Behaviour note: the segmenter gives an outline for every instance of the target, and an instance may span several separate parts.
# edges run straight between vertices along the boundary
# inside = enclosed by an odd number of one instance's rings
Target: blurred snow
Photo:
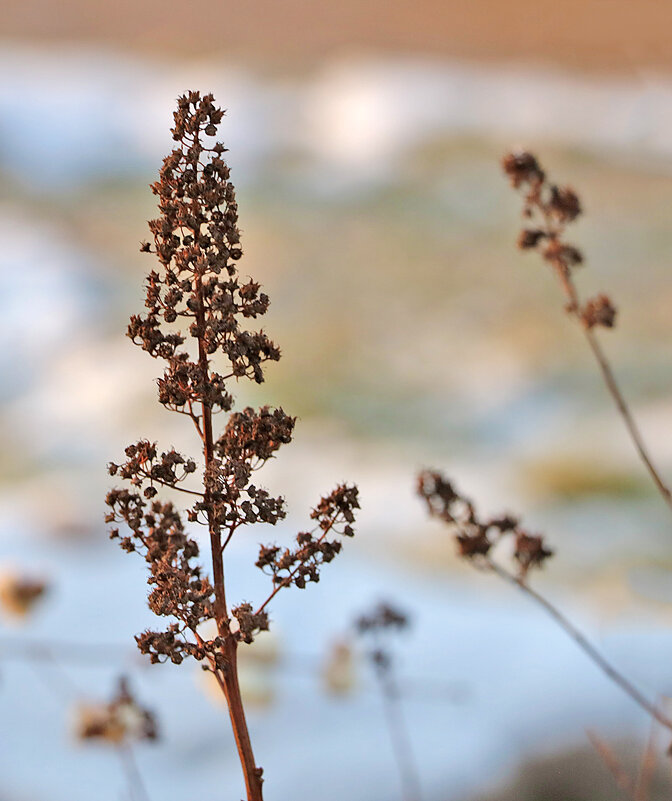
[[[484,575],[476,585],[454,578],[428,580],[346,551],[313,587],[279,595],[271,612],[280,644],[276,703],[266,711],[250,711],[250,723],[259,762],[265,766],[268,801],[296,797],[296,788],[319,788],[323,801],[385,801],[400,796],[379,694],[370,676],[355,695],[339,699],[323,695],[318,669],[332,640],[355,615],[396,588],[394,602],[411,613],[413,627],[397,646],[399,674],[408,678],[403,703],[427,799],[461,798],[506,775],[521,759],[580,741],[584,727],[597,728],[605,738],[647,731],[647,717],[601,674],[569,639],[523,598]],[[240,797],[242,782],[224,711],[204,693],[196,665],[149,667],[129,648],[133,634],[155,623],[144,604],[142,561],[100,546],[72,547],[69,552],[42,544],[20,550],[51,574],[56,583],[52,600],[32,623],[26,638],[119,644],[119,660],[96,666],[65,659],[55,665],[3,660],[0,698],[5,734],[0,740],[0,769],[4,791],[47,801],[88,801],[93,790],[101,801],[117,801],[125,784],[114,751],[76,745],[68,735],[67,710],[77,698],[101,699],[111,692],[119,671],[129,672],[140,701],[158,712],[163,740],[158,745],[138,748],[138,761],[151,797],[170,801],[197,795],[224,801]],[[653,628],[598,634],[594,623],[563,597],[556,599],[598,642],[601,648],[651,696],[672,691],[668,669],[672,649],[667,631]],[[231,598],[261,596],[265,580],[252,569],[253,543],[232,550],[228,566]],[[2,545],[12,550],[13,533],[1,530]]]
[[[645,73],[627,77],[592,78],[549,70],[497,65],[492,67],[411,59],[341,58],[303,76],[263,76],[245,68],[214,61],[170,62],[150,61],[99,49],[2,45],[0,55],[0,165],[19,181],[55,189],[108,176],[126,176],[141,167],[153,168],[170,142],[168,132],[175,96],[194,86],[213,93],[236,123],[223,126],[222,137],[236,154],[238,172],[248,178],[268,159],[299,151],[312,161],[315,183],[329,175],[332,184],[364,184],[392,177],[412,149],[446,135],[467,134],[531,144],[540,140],[573,145],[596,151],[634,151],[641,157],[672,158],[672,78]]]

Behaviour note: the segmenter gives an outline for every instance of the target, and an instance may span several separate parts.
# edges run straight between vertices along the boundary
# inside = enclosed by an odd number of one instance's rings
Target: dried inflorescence
[[[409,626],[409,620],[407,615],[387,602],[380,602],[370,613],[359,616],[355,622],[355,627],[359,634],[365,634],[389,630],[396,630],[401,631]]]
[[[517,519],[508,515],[484,520],[480,519],[472,502],[457,491],[452,484],[438,472],[429,470],[421,473],[418,479],[418,493],[426,502],[430,515],[444,521],[453,529],[460,557],[488,564],[492,548],[505,537],[513,538],[514,546],[513,558],[517,566],[519,580],[524,580],[531,567],[541,567],[554,552],[546,547],[543,536],[529,534],[521,528]]]
[[[154,714],[139,703],[130,691],[127,681],[121,678],[117,690],[111,701],[107,703],[87,703],[79,705],[76,711],[75,732],[78,739],[102,741],[115,746],[126,745],[134,741],[143,740],[155,741],[158,737],[157,723]]]
[[[259,523],[275,524],[286,516],[283,497],[274,496],[251,480],[254,473],[276,454],[281,445],[290,443],[296,420],[279,408],[247,408],[233,413],[232,383],[244,377],[261,384],[266,363],[280,359],[280,350],[262,330],[248,330],[247,324],[267,312],[270,300],[253,279],[242,280],[237,267],[242,254],[235,192],[224,157],[225,146],[212,140],[223,117],[212,96],[191,92],[179,98],[172,134],[177,146],[163,162],[159,181],[151,187],[159,202],[159,217],[149,223],[154,243],[143,243],[141,251],[155,255],[160,267],[148,273],[144,314],[131,316],[128,337],[154,357],[166,362],[158,386],[159,403],[189,418],[200,439],[202,461],[171,450],[160,451],[156,444],[143,439],[126,449],[126,462],[109,464],[109,473],[130,482],[131,488],[109,492],[107,522],[126,524],[127,535],[114,528],[110,531],[125,550],[141,552],[149,566],[150,606],[156,614],[172,619],[165,631],[147,631],[137,638],[140,649],[154,661],[180,661],[193,655],[215,674],[228,700],[250,799],[261,799],[261,773],[253,762],[236,676],[236,647],[240,641],[251,643],[257,633],[268,629],[267,605],[280,588],[318,580],[321,564],[331,561],[341,548],[341,542],[326,535],[352,536],[357,488],[342,485],[320,502],[312,514],[316,530],[298,535],[296,548],[263,547],[258,565],[274,578],[268,598],[255,609],[248,601],[229,608],[224,587],[223,553],[238,527]],[[208,576],[198,564],[199,548],[184,528],[188,523],[202,523],[208,527],[212,573]],[[181,492],[190,501],[184,516],[173,504],[156,499],[160,488]],[[218,437],[213,430],[213,416],[218,412],[230,413]],[[203,623],[214,619],[218,636],[205,640]],[[212,359],[217,353],[225,366],[221,373],[213,369]]]
[[[45,580],[28,576],[12,570],[7,570],[0,573],[0,609],[9,616],[17,619],[24,618],[31,613],[48,592],[49,586]]]
[[[284,549],[276,545],[261,546],[256,566],[272,576],[273,583],[276,588],[292,585],[303,589],[307,583],[319,581],[319,571],[322,564],[330,562],[341,551],[342,543],[337,539],[328,539],[328,535],[353,536],[354,532],[351,525],[354,521],[354,510],[359,508],[357,487],[342,484],[328,496],[321,499],[319,504],[311,513],[311,518],[316,521],[316,525],[311,531],[298,533],[294,547]]]
[[[376,669],[385,672],[390,670],[392,665],[392,658],[390,650],[384,643],[385,635],[391,632],[401,632],[409,627],[409,619],[406,614],[387,602],[380,602],[371,612],[359,616],[355,621],[355,630],[360,637],[367,639],[373,644],[367,655]]]
[[[577,247],[564,241],[565,227],[574,221],[582,212],[580,200],[572,188],[560,186],[550,183],[535,156],[527,152],[508,153],[501,163],[513,187],[522,191],[524,199],[523,216],[531,222],[518,235],[518,247],[527,250],[536,250],[553,269],[559,278],[567,299],[566,312],[578,318],[586,329],[601,326],[610,328],[614,326],[616,311],[608,297],[602,293],[584,304],[580,302],[572,278],[573,269],[584,262],[583,254]]]

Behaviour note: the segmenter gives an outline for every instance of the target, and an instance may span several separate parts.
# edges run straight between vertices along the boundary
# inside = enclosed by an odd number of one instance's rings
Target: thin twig
[[[579,322],[591,350],[598,364],[602,377],[624,423],[638,454],[648,471],[654,483],[667,505],[672,509],[672,494],[653,463],[638,427],[619,387],[612,368],[605,354],[593,329],[582,323],[580,310],[581,306],[579,294],[571,275],[564,265],[557,263],[554,267],[569,303],[568,310]]]
[[[305,560],[300,562],[297,566],[290,571],[288,575],[281,580],[266,599],[256,611],[254,615],[259,615],[266,607],[281,589],[288,586],[291,586],[292,580],[297,574],[305,563]],[[318,545],[323,542],[329,532],[332,531],[338,517],[338,512],[335,512],[327,527],[323,531],[322,535],[315,541]]]
[[[647,447],[618,385],[612,368],[599,342],[591,325],[587,323],[582,310],[581,300],[573,278],[571,269],[561,255],[548,258],[560,283],[568,303],[566,307],[567,312],[576,319],[582,329],[597,363],[608,390],[614,401],[639,456],[668,507],[672,510],[672,493],[662,478],[659,471],[654,465]],[[548,206],[542,199],[541,194],[544,178],[536,186],[535,192],[530,197],[543,219],[544,232],[549,241],[561,242],[567,221],[555,221]]]
[[[610,365],[592,329],[584,329],[585,336],[598,363],[606,385],[614,401],[640,457],[662,497],[670,509],[672,509],[672,493],[662,479],[658,470],[652,462],[640,432],[619,388]]]
[[[119,746],[118,751],[123,768],[127,779],[130,795],[133,801],[149,801],[149,796],[145,787],[134,756],[132,748],[129,744]]]
[[[376,672],[381,688],[387,725],[397,766],[398,766],[404,801],[421,801],[421,795],[419,773],[412,754],[410,737],[402,711],[400,701],[400,693],[393,676],[391,666],[376,665]]]
[[[655,721],[652,721],[651,728],[647,744],[642,759],[635,789],[635,801],[650,801],[651,795],[651,786],[656,767],[656,728]]]
[[[555,621],[576,643],[597,666],[636,703],[663,726],[672,731],[672,720],[668,717],[652,702],[648,699],[593,646],[591,642],[549,601],[533,589],[526,583],[485,556],[485,562],[490,569],[507,582],[517,587],[546,611]]]
[[[637,801],[636,791],[632,780],[623,768],[618,759],[611,749],[595,732],[588,730],[586,733],[591,743],[598,754],[615,779],[620,789],[633,801]]]

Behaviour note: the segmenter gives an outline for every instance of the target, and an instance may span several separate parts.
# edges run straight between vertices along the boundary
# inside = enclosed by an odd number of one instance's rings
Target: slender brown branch
[[[568,310],[579,322],[591,350],[598,364],[602,377],[622,419],[638,454],[645,466],[659,492],[670,509],[672,509],[672,493],[661,477],[659,472],[653,463],[638,427],[619,387],[612,368],[605,354],[593,329],[585,325],[581,319],[581,305],[579,295],[571,275],[564,264],[555,261],[553,265],[558,276],[568,301]]]
[[[606,385],[617,407],[637,451],[659,492],[670,509],[672,509],[672,493],[661,477],[659,471],[653,464],[647,448],[625,400],[619,388],[610,365],[592,329],[584,329],[585,336],[597,361]]]
[[[637,704],[662,725],[672,732],[672,720],[668,717],[652,702],[648,699],[593,646],[591,642],[548,600],[530,587],[527,583],[507,571],[488,557],[484,557],[485,564],[501,578],[515,586],[545,610],[555,621],[576,643],[597,666]]]
[[[244,777],[248,801],[263,801],[262,788],[262,771],[256,764],[239,687],[237,661],[237,640],[231,631],[225,593],[224,574],[221,534],[218,522],[213,517],[210,494],[206,487],[205,497],[210,537],[215,603],[214,610],[219,636],[223,638],[222,652],[226,661],[221,686],[227,701],[232,727]],[[214,459],[214,443],[211,408],[208,402],[202,401],[203,440],[205,467],[207,473]],[[209,380],[209,362],[203,339],[198,337],[198,360],[204,384]],[[195,285],[198,302],[197,315],[197,324],[204,331],[204,301],[200,274],[196,273]]]
[[[642,758],[635,788],[635,801],[650,801],[651,795],[651,786],[656,766],[656,722],[652,721],[651,728],[647,744]]]
[[[176,484],[171,484],[158,478],[152,476],[146,471],[144,471],[144,475],[153,482],[157,483],[170,489],[178,491],[183,493],[192,495],[200,497],[204,497],[203,493],[187,489],[180,486]]]
[[[581,205],[578,197],[570,187],[557,187],[548,181],[535,156],[528,152],[505,155],[503,166],[515,189],[524,188],[525,205],[523,213],[526,219],[537,216],[539,227],[522,229],[518,242],[520,248],[538,251],[555,272],[567,300],[566,311],[577,320],[582,329],[598,365],[607,388],[615,403],[637,452],[666,504],[672,511],[672,493],[656,468],[617,382],[610,364],[594,332],[594,326],[613,327],[616,311],[606,295],[600,295],[583,306],[573,278],[573,268],[584,261],[579,249],[566,243],[563,239],[566,227],[582,213]]]
[[[620,763],[620,762],[612,750],[595,732],[588,730],[586,733],[592,745],[616,781],[619,788],[633,801],[637,801],[635,788],[632,780]]]
[[[421,801],[421,794],[419,774],[412,753],[410,737],[402,711],[400,701],[400,693],[390,665],[384,666],[376,665],[376,673],[380,684],[387,726],[397,766],[399,771],[403,797],[404,801]]]
[[[149,801],[149,796],[145,787],[134,756],[132,748],[129,744],[119,746],[118,750],[121,762],[128,782],[131,798],[135,801]]]
[[[297,575],[305,562],[300,562],[296,567],[292,569],[290,573],[280,581],[270,594],[257,610],[254,615],[262,613],[266,607],[283,587],[291,586],[293,578]],[[337,518],[337,513],[335,513],[328,526],[324,529],[322,535],[315,541],[318,545],[323,542],[329,532],[332,530]]]

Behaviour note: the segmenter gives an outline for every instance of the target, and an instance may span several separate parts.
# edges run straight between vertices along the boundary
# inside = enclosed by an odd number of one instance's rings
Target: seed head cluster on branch
[[[342,536],[350,537],[359,495],[355,486],[341,485],[320,500],[310,515],[315,527],[298,535],[293,549],[263,544],[256,565],[272,578],[268,597],[256,605],[245,601],[232,608],[226,599],[223,553],[237,530],[246,524],[265,523],[273,525],[285,517],[285,502],[258,485],[252,475],[291,440],[296,420],[277,407],[233,411],[232,383],[245,377],[262,384],[266,363],[280,360],[280,351],[263,330],[248,330],[248,324],[268,311],[269,299],[254,279],[242,280],[236,265],[242,256],[235,191],[223,155],[227,148],[213,139],[224,114],[211,95],[190,92],[179,98],[172,131],[175,147],[165,160],[152,190],[158,198],[159,216],[149,223],[154,243],[142,243],[141,251],[155,255],[160,265],[147,276],[145,314],[132,315],[127,336],[151,355],[166,362],[163,375],[158,381],[159,403],[191,420],[200,441],[201,456],[194,458],[143,440],[127,447],[125,462],[109,464],[109,473],[128,481],[131,488],[112,490],[107,497],[109,524],[124,523],[127,532],[112,527],[111,534],[126,551],[138,551],[149,567],[149,605],[156,614],[171,619],[163,631],[147,631],[136,638],[140,649],[154,662],[182,662],[188,655],[204,661],[204,668],[213,672],[227,700],[249,799],[261,799],[261,770],[255,763],[238,686],[236,653],[239,642],[249,643],[269,625],[267,606],[281,589],[293,585],[300,588],[318,580],[321,566],[339,554]],[[199,546],[185,529],[185,522],[205,524],[209,532],[211,571],[198,564]],[[172,502],[157,499],[162,487],[182,494],[189,503],[184,515]],[[213,420],[217,411],[230,414],[216,437]],[[205,639],[202,624],[214,618],[218,635]],[[220,357],[220,373],[212,368],[215,355]]]
[[[419,475],[417,488],[419,496],[425,501],[430,516],[438,518],[451,527],[454,533],[459,556],[466,559],[477,561],[486,566],[492,565],[489,558],[492,548],[505,538],[512,538],[514,545],[513,558],[517,568],[518,580],[523,581],[531,567],[541,567],[554,552],[547,547],[543,535],[532,535],[520,527],[518,519],[508,515],[485,519],[480,517],[471,501],[455,489],[454,485],[439,472],[428,470]]]

